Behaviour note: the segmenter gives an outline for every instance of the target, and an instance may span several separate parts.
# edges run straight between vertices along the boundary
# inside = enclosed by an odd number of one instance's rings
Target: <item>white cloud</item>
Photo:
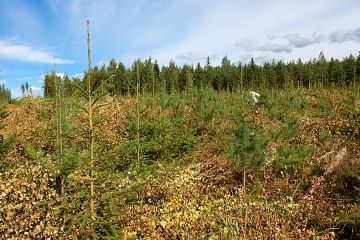
[[[269,42],[263,44],[259,44],[253,41],[247,39],[243,39],[243,40],[236,41],[236,42],[235,46],[238,47],[242,48],[250,52],[254,51],[271,52],[278,53],[283,52],[287,52],[287,53],[291,52],[293,48],[289,43],[285,43]]]
[[[258,50],[266,52],[272,52],[277,53],[284,52],[289,53],[291,52],[293,48],[290,44],[286,43],[275,43],[269,42],[271,43],[266,43],[262,45],[258,46],[256,50]]]
[[[5,84],[7,81],[3,79],[4,80],[0,80],[0,84]]]
[[[212,54],[208,52],[192,51],[190,52],[185,52],[187,53],[177,55],[176,58],[180,59],[189,60],[204,60],[208,58],[209,56],[211,59],[212,55]]]
[[[241,40],[237,40],[235,44],[236,47],[239,47],[244,49],[248,51],[252,51],[256,49],[258,47],[258,43],[255,42],[248,39],[243,39]]]
[[[266,29],[265,34],[267,39],[271,39],[271,41],[260,44],[254,41],[247,39],[237,40],[235,46],[246,50],[250,52],[257,51],[268,52],[279,53],[283,52],[288,53],[292,52],[294,48],[302,48],[314,44],[323,42],[327,38],[322,34],[315,32],[312,34],[285,34],[284,36],[278,37],[274,35],[270,35]]]
[[[330,42],[337,42],[339,43],[347,41],[360,42],[360,27],[355,29],[350,30],[340,29],[334,31],[330,33],[329,38]]]
[[[319,43],[325,40],[325,36],[317,33],[316,32],[314,33],[309,35],[293,34],[286,34],[284,37],[284,39],[288,40],[290,44],[292,44],[294,47],[299,48],[305,47],[311,44]]]
[[[32,49],[32,48],[24,45],[18,44],[12,44],[8,42],[4,41],[0,41],[0,56],[3,57],[20,61],[32,62],[49,63],[54,63],[54,57],[49,53],[45,51]],[[59,58],[55,58],[56,65],[57,64],[71,64],[75,62],[73,61]]]
[[[276,36],[269,32],[268,29],[265,29],[265,34],[267,38],[267,39],[272,40],[276,39]]]

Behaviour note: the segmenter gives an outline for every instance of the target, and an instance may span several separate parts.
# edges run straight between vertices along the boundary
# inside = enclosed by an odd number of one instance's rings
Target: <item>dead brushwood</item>
[[[345,147],[343,147],[337,154],[333,159],[329,166],[327,166],[323,175],[319,178],[317,180],[312,186],[310,190],[310,194],[313,194],[325,179],[325,178],[333,172],[339,166],[346,155],[347,153],[347,148]]]

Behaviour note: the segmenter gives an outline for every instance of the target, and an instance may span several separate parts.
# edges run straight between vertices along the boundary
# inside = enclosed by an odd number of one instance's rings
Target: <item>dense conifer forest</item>
[[[109,60],[109,65],[96,66],[91,69],[92,82],[98,84],[102,84],[102,91],[112,96],[116,96],[134,95],[136,91],[137,72],[140,76],[140,85],[141,92],[154,94],[161,93],[165,93],[169,94],[177,92],[190,91],[194,89],[199,90],[207,88],[213,89],[217,91],[239,92],[250,89],[260,91],[267,89],[275,89],[273,90],[304,88],[307,89],[320,88],[358,86],[360,75],[360,52],[357,57],[350,55],[340,60],[331,58],[330,61],[326,59],[323,52],[320,52],[319,56],[308,61],[304,62],[300,59],[288,62],[278,61],[266,62],[260,65],[255,63],[252,57],[248,63],[233,63],[225,56],[222,60],[220,66],[213,66],[208,57],[207,62],[203,67],[199,63],[195,66],[186,64],[182,66],[178,66],[175,62],[171,61],[168,66],[161,66],[155,61],[150,58],[143,61],[137,59],[129,69],[124,64],[113,59]],[[64,89],[66,96],[77,95],[71,81],[79,83],[85,81],[86,77],[86,72],[83,79],[77,78],[70,79],[66,75],[64,78]],[[50,96],[55,96],[55,78],[49,73],[45,76],[44,93],[45,97]]]

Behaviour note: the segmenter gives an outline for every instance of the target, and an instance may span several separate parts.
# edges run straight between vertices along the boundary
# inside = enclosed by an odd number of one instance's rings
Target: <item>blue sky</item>
[[[14,96],[20,96],[19,86],[27,81],[32,87],[34,92],[41,91],[43,74],[53,70],[53,58],[56,57],[57,73],[66,73],[71,77],[82,73],[87,69],[86,20],[90,20],[92,59],[92,66],[107,63],[112,58],[124,62],[128,67],[136,57],[144,59],[150,56],[161,64],[167,64],[172,58],[177,64],[204,62],[209,55],[213,64],[218,64],[226,54],[233,62],[248,61],[251,56],[259,63],[273,59],[286,61],[299,58],[306,60],[318,56],[320,51],[324,51],[326,57],[343,58],[351,53],[357,56],[360,50],[360,2],[356,0],[334,0],[300,1],[272,0],[266,1],[254,0],[250,1],[234,0],[52,0],[0,0],[0,81],[10,88]]]

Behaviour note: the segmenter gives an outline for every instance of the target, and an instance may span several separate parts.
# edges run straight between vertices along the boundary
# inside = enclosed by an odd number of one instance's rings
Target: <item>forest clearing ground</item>
[[[218,154],[210,147],[206,144],[196,148],[191,154],[191,158],[184,164],[173,168],[169,166],[164,167],[159,173],[160,179],[146,188],[140,195],[141,203],[130,207],[125,211],[126,221],[122,227],[125,239],[263,239],[269,237],[275,239],[307,239],[317,234],[315,230],[309,227],[309,222],[314,212],[314,206],[306,201],[306,197],[302,200],[295,201],[291,196],[282,196],[275,199],[268,199],[260,194],[248,192],[248,196],[243,197],[241,184],[242,176],[231,161]],[[334,234],[330,229],[322,234],[322,239],[333,239]],[[249,178],[249,187],[253,188],[256,184]]]
[[[95,133],[103,155],[98,162],[96,176],[97,204],[100,220],[112,227],[116,226],[125,239],[308,239],[312,237],[331,239],[344,228],[357,229],[359,208],[357,204],[336,201],[336,197],[347,197],[338,192],[335,181],[356,169],[359,144],[359,119],[346,112],[343,98],[337,105],[336,112],[331,115],[322,115],[317,98],[313,97],[306,113],[292,112],[284,116],[282,109],[276,109],[271,112],[263,105],[249,106],[250,136],[259,127],[269,134],[274,130],[286,134],[293,129],[293,135],[276,138],[266,146],[265,152],[270,153],[269,147],[273,143],[279,150],[294,146],[295,150],[279,162],[298,155],[300,143],[306,142],[315,149],[313,153],[301,159],[301,164],[294,174],[276,169],[269,169],[269,177],[265,182],[261,171],[248,169],[246,173],[246,197],[242,193],[242,167],[230,155],[230,145],[226,138],[235,136],[241,123],[236,122],[238,115],[233,118],[220,113],[204,124],[202,131],[183,136],[186,128],[196,121],[195,116],[183,114],[184,120],[177,125],[169,123],[181,108],[167,107],[162,110],[166,121],[158,122],[159,113],[143,114],[144,128],[151,137],[144,138],[143,147],[150,153],[154,149],[145,144],[152,141],[160,146],[165,142],[169,148],[158,154],[164,159],[150,158],[145,153],[141,165],[132,164],[122,166],[128,159],[133,160],[131,147],[135,142],[131,137],[131,116],[125,112],[134,110],[134,100],[108,98],[104,100],[107,104],[96,113],[97,129]],[[54,151],[52,102],[42,99],[25,98],[19,103],[6,105],[5,110],[9,115],[0,119],[4,127],[0,132],[5,138],[14,131],[17,135],[16,140],[2,162],[5,172],[0,178],[0,201],[3,205],[4,226],[11,226],[0,230],[10,236],[66,236],[65,227],[70,225],[76,236],[81,236],[81,227],[87,227],[79,221],[87,221],[83,215],[86,211],[87,169],[80,165],[67,176],[67,200],[62,200],[56,190],[56,174],[32,159],[25,148],[27,144],[32,144],[43,164],[50,159]],[[82,136],[86,129],[86,114],[78,114],[73,118],[77,129],[69,134],[69,139],[77,143],[79,152],[89,143]],[[324,178],[325,172],[337,163],[334,169],[319,185],[314,194],[310,194],[313,185]],[[29,223],[26,227],[7,222],[6,218],[16,216],[18,221]],[[158,138],[157,131],[165,129],[169,130]],[[166,133],[170,135],[168,142],[162,141]],[[172,152],[182,152],[173,157]],[[18,163],[10,166],[11,161]],[[296,126],[295,130],[288,126]],[[335,162],[338,155],[340,160]]]

